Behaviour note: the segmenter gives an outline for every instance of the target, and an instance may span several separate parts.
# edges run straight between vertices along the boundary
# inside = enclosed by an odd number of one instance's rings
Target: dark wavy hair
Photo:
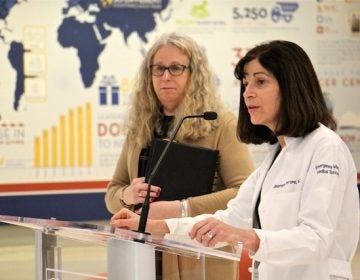
[[[279,135],[294,137],[302,137],[317,128],[320,123],[336,131],[336,122],[327,108],[315,70],[306,52],[299,46],[292,42],[279,40],[275,40],[258,45],[249,51],[237,64],[235,70],[235,77],[241,81],[239,115],[237,129],[237,135],[240,140],[246,143],[260,144],[263,143],[276,143]],[[280,108],[278,124],[275,131],[272,131],[267,127],[263,125],[255,125],[251,123],[249,114],[246,107],[243,94],[245,90],[243,83],[245,65],[256,58],[260,64],[268,71],[272,73],[278,82],[280,90]]]

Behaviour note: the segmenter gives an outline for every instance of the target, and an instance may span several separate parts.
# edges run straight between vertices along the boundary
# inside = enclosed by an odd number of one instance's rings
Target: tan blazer
[[[189,207],[192,217],[204,213],[213,213],[219,209],[225,209],[228,201],[236,196],[239,187],[242,183],[254,169],[254,165],[247,145],[239,141],[236,136],[237,119],[231,112],[226,112],[218,116],[220,124],[214,131],[207,136],[195,141],[188,141],[187,143],[213,149],[218,149],[220,157],[215,187],[213,193],[196,197],[188,198]],[[110,212],[115,213],[122,208],[119,197],[120,190],[125,186],[130,184],[131,180],[137,177],[139,156],[141,149],[126,139],[112,179],[108,185],[105,197],[106,206]],[[184,275],[180,277],[181,273],[190,270],[187,268],[195,268],[199,269],[199,260],[193,259],[190,260],[168,254],[163,258],[164,268],[164,279],[198,279],[192,274],[188,276]],[[213,259],[206,261],[206,269],[207,275],[206,279],[237,279],[232,277],[236,275],[237,269],[233,263],[228,264],[220,269],[220,262]]]

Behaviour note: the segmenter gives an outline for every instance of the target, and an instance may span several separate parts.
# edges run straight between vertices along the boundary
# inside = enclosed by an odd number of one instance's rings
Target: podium
[[[199,260],[201,264],[201,272],[197,271],[197,275],[201,275],[201,279],[205,279],[205,259],[210,258],[231,261],[239,263],[243,244],[238,244],[229,251],[222,248],[208,248],[184,236],[167,235],[165,238],[112,227],[79,222],[63,221],[52,219],[45,219],[0,215],[0,222],[30,229],[34,231],[35,273],[35,280],[93,280],[97,279],[120,280],[156,280],[155,252],[159,251]],[[67,253],[69,243],[73,244],[71,248],[76,248],[80,251],[81,259],[88,259],[92,255],[96,256],[86,265],[80,264],[81,260],[76,259]]]

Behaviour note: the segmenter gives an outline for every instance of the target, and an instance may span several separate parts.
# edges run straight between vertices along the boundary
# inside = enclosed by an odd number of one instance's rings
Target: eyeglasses
[[[174,64],[167,67],[162,65],[152,65],[150,66],[151,74],[159,77],[162,76],[165,72],[167,69],[171,75],[174,76],[180,76],[187,68],[190,69],[190,67],[188,66],[183,65],[179,64]]]

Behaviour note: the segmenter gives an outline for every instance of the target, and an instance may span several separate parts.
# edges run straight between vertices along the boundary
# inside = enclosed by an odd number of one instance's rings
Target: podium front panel
[[[42,257],[35,259],[40,260],[41,264],[36,265],[38,273],[37,279],[50,280],[73,280],[102,279],[107,279],[107,275],[103,275],[107,268],[107,248],[101,244],[87,242],[71,239],[50,233],[44,233],[35,232],[35,235],[42,234],[46,242],[45,246],[41,246],[39,242],[36,242],[37,251],[41,254],[42,252]]]
[[[159,237],[121,229],[114,229],[109,226],[54,220],[39,219],[24,217],[4,216],[0,215],[0,222],[11,224],[22,227],[34,230],[35,265],[36,277],[27,279],[46,280],[93,280],[97,279],[122,280],[159,280],[159,274],[171,275],[167,279],[176,279],[180,274],[182,279],[211,279],[212,272],[208,272],[208,267],[215,267],[217,271],[226,271],[230,262],[234,268],[239,263],[241,252],[241,244],[236,248],[230,250],[216,249],[202,246],[186,237],[177,236]],[[179,269],[174,269],[164,265],[161,271],[156,265],[156,256],[160,251],[166,263],[172,259],[179,262]]]

